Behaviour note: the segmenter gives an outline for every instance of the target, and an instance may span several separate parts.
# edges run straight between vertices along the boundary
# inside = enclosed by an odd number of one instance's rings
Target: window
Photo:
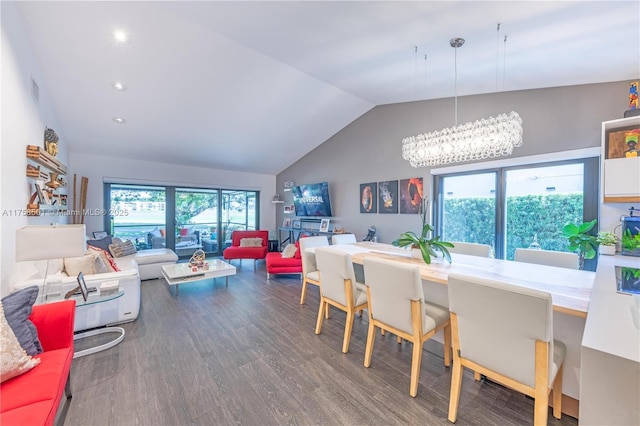
[[[105,202],[107,210],[122,212],[122,214],[106,218],[105,229],[110,229],[113,236],[132,240],[139,250],[167,247],[173,249],[180,258],[189,258],[196,250],[201,249],[208,254],[220,254],[225,247],[230,244],[231,232],[236,229],[245,230],[259,229],[258,191],[254,191],[190,188],[167,186],[153,186],[105,183]]]
[[[526,248],[536,243],[544,250],[567,251],[567,241],[561,234],[562,227],[569,222],[577,224],[597,217],[598,195],[598,158],[589,158],[553,163],[530,164],[525,166],[509,167],[466,173],[435,175],[435,186],[436,202],[434,206],[436,231],[447,241],[472,242],[493,245],[496,257],[512,260],[516,248]],[[586,261],[585,269],[595,270],[595,262]]]

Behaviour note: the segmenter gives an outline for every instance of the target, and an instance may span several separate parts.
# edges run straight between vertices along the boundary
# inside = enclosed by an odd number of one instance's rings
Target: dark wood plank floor
[[[345,315],[335,309],[318,337],[314,333],[319,297],[317,287],[310,286],[306,305],[299,305],[301,282],[297,275],[281,275],[267,281],[263,263],[259,261],[257,273],[246,260],[225,289],[224,279],[181,285],[179,297],[161,280],[144,281],[141,286],[142,310],[136,322],[123,325],[126,330],[126,339],[115,348],[74,360],[72,368],[73,395],[66,417],[65,425],[274,425],[278,424],[373,425],[417,424],[446,425],[450,384],[450,370],[444,367],[440,349],[437,355],[427,351],[423,357],[418,397],[409,397],[411,343],[396,344],[395,336],[377,336],[371,368],[363,368],[367,328],[367,316],[355,320],[349,354],[342,354],[341,349]],[[471,373],[465,372],[457,425],[524,425],[533,423],[533,400],[491,382],[474,382]],[[577,420],[565,415],[560,422],[549,415],[550,425],[577,425]]]

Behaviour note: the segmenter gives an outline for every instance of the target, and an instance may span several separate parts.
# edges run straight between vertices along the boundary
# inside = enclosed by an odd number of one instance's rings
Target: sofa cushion
[[[93,252],[89,252],[83,256],[77,257],[64,258],[65,271],[68,276],[76,276],[81,272],[85,275],[110,272],[99,255]]]
[[[136,253],[136,249],[135,246],[131,240],[128,240],[121,243],[113,243],[109,245],[109,250],[113,257],[120,257],[130,255]]]
[[[14,334],[17,340],[28,355],[35,355],[44,351],[38,338],[37,330],[34,324],[29,318],[32,312],[32,307],[37,299],[39,291],[39,287],[34,285],[15,292],[8,295],[2,299],[3,315]]]
[[[254,237],[256,238],[242,238],[240,241],[240,247],[261,247],[263,244],[263,239],[259,237]]]
[[[142,265],[160,263],[172,263],[177,262],[178,256],[172,250],[168,249],[152,249],[148,250],[142,250],[137,252],[135,256],[138,265]]]
[[[0,346],[2,349],[2,355],[0,365],[1,367],[0,382],[4,382],[24,373],[30,370],[40,363],[40,359],[33,358],[27,354],[18,341],[4,314],[4,310],[0,302]],[[2,400],[6,399],[6,390],[3,384]]]
[[[59,395],[63,394],[66,380],[60,380],[60,372],[65,371],[72,362],[73,355],[73,351],[68,348],[47,351],[33,358],[39,363],[38,367],[24,374],[17,378],[2,383],[2,392],[1,409],[4,415],[4,411],[15,409],[39,401],[55,401]],[[58,407],[50,407],[53,411],[54,416]]]
[[[112,244],[112,238],[109,234],[108,236],[101,239],[99,239],[87,240],[87,245],[91,246],[96,247],[103,250],[107,250],[109,249],[109,245]]]
[[[88,250],[101,258],[107,269],[107,272],[116,272],[120,271],[115,261],[108,251],[91,246],[88,246]]]

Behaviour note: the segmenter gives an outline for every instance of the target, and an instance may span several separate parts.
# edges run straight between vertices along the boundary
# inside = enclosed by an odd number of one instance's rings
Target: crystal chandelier
[[[523,146],[522,132],[522,120],[518,114],[513,111],[509,114],[501,114],[496,117],[492,117],[461,125],[457,125],[457,48],[463,45],[465,40],[461,38],[454,38],[450,40],[450,45],[456,49],[455,68],[455,126],[436,131],[421,134],[404,138],[402,142],[402,158],[408,160],[413,167],[431,166],[484,159],[510,155],[515,147]]]

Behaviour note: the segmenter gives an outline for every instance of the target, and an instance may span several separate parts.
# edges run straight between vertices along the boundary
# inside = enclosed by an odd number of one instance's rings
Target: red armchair
[[[302,278],[302,262],[299,242],[296,242],[295,245],[297,249],[295,255],[291,258],[283,258],[281,252],[268,252],[265,259],[267,274],[267,279],[269,280],[271,274],[301,274]]]
[[[257,259],[265,259],[268,251],[268,230],[245,231],[237,230],[232,232],[232,245],[223,251],[223,257],[225,260],[240,259],[254,259],[254,271],[256,268]],[[257,247],[242,247],[240,241],[245,238],[262,238],[262,244]]]
[[[0,425],[53,425],[63,394],[69,399],[71,398],[70,377],[70,370],[74,352],[73,336],[75,313],[75,301],[68,300],[41,305],[34,305],[30,318],[37,328],[38,336],[44,350],[42,354],[34,355],[42,361],[28,372],[6,381],[0,385],[1,396],[0,403]],[[67,407],[65,403],[63,415]]]

